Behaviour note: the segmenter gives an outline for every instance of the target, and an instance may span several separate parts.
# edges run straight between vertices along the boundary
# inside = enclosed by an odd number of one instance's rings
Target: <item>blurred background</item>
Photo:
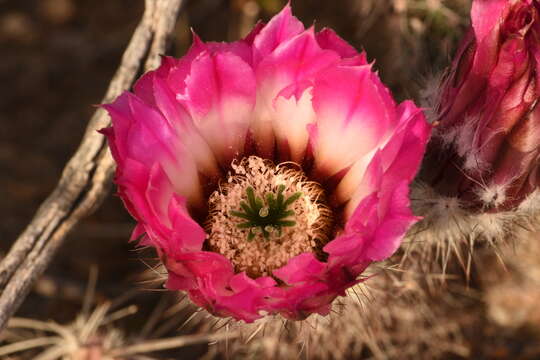
[[[39,205],[54,187],[64,165],[78,145],[87,122],[104,93],[143,10],[144,0],[34,0],[14,1],[0,0],[0,177],[0,255],[4,254],[32,216]],[[399,101],[410,97],[419,100],[425,83],[448,64],[459,40],[468,25],[469,0],[292,0],[294,14],[307,26],[330,27],[358,49],[364,49],[384,80]],[[64,323],[72,321],[81,310],[89,277],[97,282],[94,299],[98,303],[108,299],[117,299],[136,287],[147,288],[140,274],[148,270],[145,258],[153,255],[138,252],[128,240],[133,223],[118,198],[111,194],[102,207],[92,216],[81,223],[69,237],[52,264],[21,307],[18,316]],[[540,267],[537,261],[524,267],[521,260],[505,269],[488,255],[484,264],[489,274],[472,285],[475,291],[467,291],[466,298],[453,308],[461,317],[468,357],[476,359],[540,359],[539,337],[540,311],[534,304],[540,304],[540,290],[523,280],[521,274]],[[229,41],[244,36],[258,19],[267,20],[287,2],[282,0],[189,0],[184,2],[170,55],[182,56],[191,43],[190,27],[204,40]],[[142,326],[145,316],[159,305],[166,308],[159,292],[138,290],[130,301],[139,305],[139,320],[127,320],[123,326],[127,333]],[[522,252],[528,256],[540,257],[540,249],[536,247]],[[195,358],[205,350],[194,348],[188,352]],[[513,289],[504,288],[505,278]],[[187,314],[179,314],[179,322]]]

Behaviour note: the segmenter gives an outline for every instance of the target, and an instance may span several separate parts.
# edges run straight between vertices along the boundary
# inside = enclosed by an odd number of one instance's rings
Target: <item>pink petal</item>
[[[255,63],[258,63],[262,59],[271,53],[282,43],[304,31],[304,26],[296,17],[292,16],[292,11],[289,3],[280,12],[280,13],[273,17],[269,23],[261,29],[259,33],[255,37],[253,41]]]
[[[378,185],[380,201],[379,207],[380,211],[384,213],[389,206],[393,206],[389,202],[389,198],[395,186],[403,181],[411,182],[419,169],[431,131],[431,127],[425,120],[424,114],[410,102],[406,102],[397,107],[400,114],[400,123],[396,132],[380,152],[380,175],[381,183]],[[351,213],[360,202],[369,190],[362,190],[367,188],[363,181],[359,188],[355,191],[345,209],[346,214]]]
[[[194,32],[193,34],[193,43],[188,51],[182,58],[175,60],[176,64],[171,69],[168,77],[166,77],[168,84],[175,94],[185,94],[186,81],[191,71],[191,68],[194,61],[201,53],[207,50],[207,47]]]
[[[198,252],[168,254],[165,264],[169,272],[173,273],[177,276],[185,281],[192,279],[199,286],[203,286],[203,291],[208,292],[209,295],[214,294],[222,294],[226,293],[225,288],[234,274],[231,263],[221,255],[212,252],[200,251]],[[173,289],[176,290],[190,290],[186,288]]]
[[[326,245],[323,250],[329,254],[328,263],[330,267],[343,266],[351,266],[363,261],[365,261],[364,249],[369,242],[373,235],[379,222],[378,210],[377,208],[379,200],[376,193],[374,193],[364,198],[347,221],[344,232]]]
[[[290,285],[301,282],[312,280],[315,278],[320,278],[326,267],[326,265],[315,258],[314,254],[310,253],[303,253],[293,258],[284,266],[273,271],[273,274],[285,282]]]
[[[374,155],[364,157],[363,161],[359,161],[351,168],[338,185],[335,191],[335,195],[338,201],[347,202],[344,212],[345,219],[347,219],[362,199],[368,195],[380,190],[385,175],[382,160],[381,151],[376,151]],[[366,160],[368,161],[366,165]]]
[[[187,197],[192,204],[202,204],[202,191],[196,166],[187,149],[179,142],[176,134],[169,123],[157,112],[147,106],[135,96],[129,95],[129,103],[134,119],[129,135],[129,155],[153,168],[156,162],[161,163],[164,170],[173,184],[175,191],[179,194]]]
[[[113,127],[112,133],[109,129],[106,133],[109,139],[115,138],[113,142],[114,148],[113,155],[117,154],[114,158],[118,161],[122,161],[127,155],[127,139],[130,127],[133,121],[128,101],[128,93],[122,93],[112,104],[105,104],[101,106],[109,113]]]
[[[383,219],[377,228],[370,244],[366,246],[364,255],[366,259],[373,261],[381,261],[391,256],[398,248],[408,228],[420,218],[414,217],[409,207],[409,192],[408,181],[403,181],[393,191],[388,210]]]
[[[471,12],[472,25],[474,26],[476,36],[479,42],[483,41],[497,26],[499,26],[501,17],[509,2],[508,0],[474,0],[472,5]]]
[[[256,70],[257,84],[257,105],[252,131],[258,147],[259,154],[268,157],[273,154],[274,136],[279,143],[288,143],[297,162],[305,153],[308,137],[306,130],[306,125],[313,120],[313,110],[306,107],[310,105],[310,97],[305,90],[312,86],[312,80],[318,73],[331,66],[336,65],[339,61],[339,56],[334,52],[321,49],[316,40],[313,29],[309,29],[294,37],[283,42],[268,56],[262,60]],[[295,108],[300,101],[303,95],[305,100],[299,106],[298,114],[294,114]],[[295,102],[290,100],[285,104],[294,94]],[[294,116],[292,122],[290,116]],[[280,97],[284,98],[282,102]]]
[[[209,42],[205,44],[207,48],[210,53],[225,53],[227,52],[235,55],[242,59],[246,64],[252,65],[253,61],[252,56],[252,47],[244,41],[241,40],[239,41],[229,43],[225,42]]]
[[[509,1],[505,0],[474,0],[472,6],[471,13],[472,25],[474,30],[476,41],[476,51],[473,70],[478,74],[483,75],[488,74],[497,61],[497,53],[499,45],[500,28],[502,17],[508,10],[509,6]]]
[[[175,195],[170,202],[168,212],[168,216],[171,220],[172,232],[170,239],[170,243],[178,249],[177,251],[187,252],[196,251],[200,251],[206,236],[204,229],[189,215],[187,208],[187,202],[185,198],[177,195]]]
[[[130,214],[139,220],[152,218],[148,208],[145,195],[149,177],[149,169],[139,162],[130,158],[126,158],[122,165],[121,171],[117,172],[115,180],[119,187],[119,192]]]
[[[157,161],[174,161],[175,134],[169,123],[158,113],[132,94],[126,93],[127,100],[131,117],[132,118],[126,141],[128,156],[132,157],[146,164],[150,165]]]
[[[257,36],[266,25],[263,21],[258,21],[250,32],[241,40],[251,47],[253,46],[254,41]]]
[[[145,229],[143,225],[139,223],[135,226],[135,227],[131,234],[130,241],[133,241],[140,240],[140,239],[145,233]]]
[[[322,181],[355,163],[384,143],[397,123],[395,111],[395,104],[389,95],[388,91],[380,82],[377,76],[372,73],[369,66],[349,67],[341,66],[327,71],[316,80],[313,92],[313,104],[317,117],[318,137],[311,139],[314,148],[315,166],[314,176]]]
[[[148,186],[146,189],[145,195],[147,203],[152,214],[152,218],[159,222],[168,228],[171,228],[171,223],[168,214],[169,205],[174,193],[173,187],[169,179],[166,174],[158,163],[155,163],[153,167],[151,168],[148,181]]]
[[[196,128],[191,117],[181,104],[177,101],[174,95],[165,80],[155,77],[153,80],[153,88],[156,106],[159,108],[165,119],[168,119],[178,135],[178,142],[182,144],[178,146],[178,149],[189,149],[190,155],[195,163],[198,170],[208,177],[217,177],[220,172],[217,161],[208,144],[203,138],[200,133]],[[176,150],[179,151],[178,158],[182,158],[182,150]]]
[[[319,45],[322,49],[332,50],[339,54],[343,58],[351,58],[359,55],[356,49],[347,42],[337,35],[333,30],[328,28],[323,28],[320,32],[316,34],[316,38]],[[367,65],[367,61],[366,63],[362,65]]]
[[[239,320],[243,320],[248,323],[250,323],[260,318],[259,311],[263,306],[263,303],[261,293],[250,289],[232,295],[223,297],[210,308],[209,311],[222,317],[228,317],[232,316]]]
[[[267,101],[272,101],[275,96],[284,89],[296,84],[303,84],[305,80],[310,80],[320,72],[339,63],[339,57],[335,52],[322,49],[317,42],[313,28],[311,28],[283,42],[275,49],[273,53],[266,57],[258,66],[256,72],[258,86],[263,88],[272,90],[265,99]],[[300,97],[306,87],[302,85],[297,92],[293,92],[297,99]]]
[[[190,75],[186,82],[187,86],[185,97],[178,97],[185,104],[192,116],[197,129],[206,141],[222,165],[229,166],[233,158],[243,153],[246,136],[250,123],[255,102],[255,82],[252,69],[239,57],[230,53],[203,53],[192,63]]]
[[[264,288],[271,287],[276,285],[276,281],[271,277],[262,277],[255,279],[250,278],[245,272],[237,274],[231,278],[229,284],[233,292],[239,292],[253,288]]]
[[[415,148],[421,147],[422,151],[429,137],[431,128],[427,122],[424,113],[411,101],[405,101],[399,105],[397,109],[399,122],[396,132],[384,147],[384,149],[381,153],[382,157],[383,169],[388,169],[397,157],[401,149],[411,146]],[[413,164],[418,164],[422,157],[422,153],[419,153],[411,165],[407,160],[406,164],[415,169],[412,173],[407,172],[403,172],[403,178],[412,179],[412,176],[416,173],[416,166]],[[403,145],[405,141],[408,145]]]

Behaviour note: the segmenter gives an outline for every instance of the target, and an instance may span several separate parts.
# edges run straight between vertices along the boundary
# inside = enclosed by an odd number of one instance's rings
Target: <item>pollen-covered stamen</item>
[[[225,256],[232,262],[237,271],[245,271],[252,277],[271,275],[272,271],[284,265],[293,257],[305,252],[314,253],[318,256],[322,255],[322,248],[329,240],[333,226],[333,216],[325,201],[324,191],[318,183],[309,181],[298,165],[286,163],[275,166],[271,161],[252,156],[231,165],[232,171],[228,177],[210,197],[209,202],[210,211],[206,224],[208,248]]]
[[[251,186],[246,189],[248,202],[241,200],[240,205],[243,211],[231,211],[231,215],[247,221],[241,223],[236,226],[239,228],[251,229],[248,236],[248,241],[252,241],[255,236],[254,228],[260,228],[264,238],[269,239],[271,234],[276,232],[279,237],[282,233],[282,227],[290,227],[296,225],[296,221],[286,219],[295,215],[294,211],[289,209],[289,206],[302,196],[302,192],[298,192],[285,199],[283,194],[286,185],[279,185],[277,195],[271,192],[265,195],[266,205],[261,198],[255,196],[254,190]]]

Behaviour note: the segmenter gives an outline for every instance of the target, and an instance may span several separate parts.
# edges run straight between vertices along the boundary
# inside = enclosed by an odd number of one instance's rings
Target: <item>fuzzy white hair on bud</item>
[[[427,120],[432,124],[436,122],[437,118],[438,109],[439,99],[441,95],[441,84],[445,76],[444,72],[437,72],[427,76],[424,80],[424,85],[420,92],[420,105],[424,110]]]
[[[476,193],[479,199],[484,203],[487,208],[493,207],[497,207],[502,204],[507,200],[506,192],[509,186],[505,184],[494,184],[489,186],[483,187],[479,187],[476,189]]]
[[[441,140],[442,144],[445,149],[449,149],[453,147],[454,145],[454,140],[457,135],[457,131],[455,129],[451,129],[443,133],[434,131],[433,138],[437,138]]]
[[[462,166],[463,170],[472,174],[480,174],[489,170],[489,165],[485,162],[480,160],[478,154],[478,150],[470,149],[468,153],[466,153],[464,157],[463,155],[464,161]]]
[[[465,156],[470,154],[472,144],[474,143],[475,129],[478,119],[469,116],[464,119],[461,125],[456,127],[454,136],[453,140],[456,152],[461,156]]]

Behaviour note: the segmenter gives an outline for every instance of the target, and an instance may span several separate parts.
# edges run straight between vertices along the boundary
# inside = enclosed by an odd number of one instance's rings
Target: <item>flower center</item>
[[[272,271],[284,265],[293,257],[305,252],[311,252],[322,258],[322,248],[329,240],[333,226],[333,215],[326,202],[323,188],[317,183],[309,180],[298,165],[291,163],[283,163],[276,166],[270,161],[255,156],[251,156],[231,164],[232,170],[227,179],[221,182],[219,188],[210,195],[209,202],[209,215],[206,222],[207,240],[208,248],[225,256],[232,262],[238,272],[245,271],[249,276],[254,277],[271,275]]]
[[[297,192],[286,199],[283,194],[286,186],[282,184],[278,186],[277,195],[272,192],[266,193],[266,205],[261,198],[255,196],[254,189],[249,185],[246,190],[248,203],[241,201],[240,205],[243,211],[231,211],[230,214],[246,221],[236,225],[240,229],[245,228],[250,230],[247,240],[251,242],[257,233],[261,233],[265,239],[269,239],[271,233],[276,232],[279,237],[282,232],[282,227],[292,227],[296,225],[296,221],[287,220],[288,217],[296,215],[294,210],[288,210],[289,206],[302,196],[302,192]]]

